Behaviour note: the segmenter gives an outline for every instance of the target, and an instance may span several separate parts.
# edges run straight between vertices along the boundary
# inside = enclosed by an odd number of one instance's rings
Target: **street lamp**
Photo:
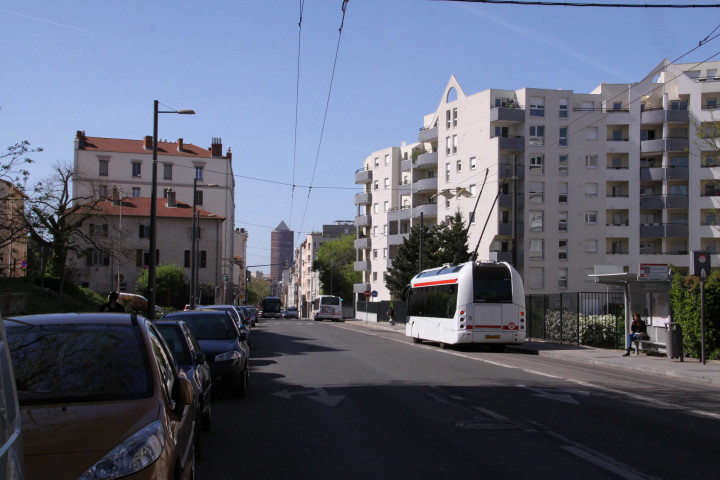
[[[197,257],[198,253],[198,244],[199,216],[197,213],[197,188],[199,179],[196,173],[193,183],[193,202],[192,213],[193,217],[192,228],[191,267],[190,309],[194,310],[196,306],[198,279],[198,261]],[[208,184],[202,186],[209,187],[217,187],[217,184]]]
[[[149,294],[147,312],[147,318],[152,321],[155,316],[156,292],[156,233],[157,211],[156,205],[157,199],[157,153],[158,131],[158,113],[195,114],[194,110],[170,110],[162,111],[158,110],[159,101],[154,99],[153,147],[152,180],[150,219],[149,259],[148,274],[148,284]]]

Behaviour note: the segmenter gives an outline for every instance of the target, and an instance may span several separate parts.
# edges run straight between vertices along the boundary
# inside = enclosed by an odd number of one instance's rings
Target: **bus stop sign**
[[[711,272],[711,257],[710,252],[706,251],[691,251],[691,257],[690,266],[691,268],[690,275],[701,276],[702,270],[705,270],[705,275],[709,276]]]

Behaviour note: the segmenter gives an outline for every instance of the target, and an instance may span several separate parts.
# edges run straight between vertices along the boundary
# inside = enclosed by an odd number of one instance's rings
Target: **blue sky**
[[[194,108],[196,116],[161,115],[159,137],[208,147],[213,136],[232,148],[237,187],[235,226],[249,230],[248,265],[269,263],[271,230],[284,220],[295,232],[318,231],[325,222],[354,219],[355,171],[372,151],[415,141],[424,115],[433,112],[451,75],[455,75],[467,95],[491,88],[561,88],[587,93],[601,83],[637,82],[664,58],[674,60],[692,49],[720,24],[720,9],[618,9],[495,5],[419,0],[349,0],[324,130],[323,123],[342,14],[342,0],[305,0],[302,18],[297,136],[295,130],[300,0],[169,1],[25,0],[21,2],[0,1],[0,29],[4,46],[0,52],[0,148],[25,140],[45,151],[34,155],[31,182],[43,180],[53,162],[72,162],[74,131],[84,129],[89,136],[139,139],[152,133],[152,106],[154,98],[172,108]],[[683,64],[719,58],[720,39],[708,43],[682,59]],[[695,4],[716,4],[715,0],[696,0]],[[678,0],[658,0],[652,3],[682,3]]]

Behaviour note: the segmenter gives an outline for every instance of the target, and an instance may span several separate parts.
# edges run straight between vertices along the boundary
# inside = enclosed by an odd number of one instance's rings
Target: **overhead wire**
[[[719,8],[720,4],[639,4],[617,3],[562,2],[539,1],[517,0],[434,0],[437,1],[448,1],[470,3],[479,3],[501,5],[536,6],[550,6],[573,7],[599,7],[622,8],[662,8],[681,9],[704,8]]]
[[[297,64],[296,87],[295,116],[294,134],[293,155],[292,186],[290,204],[290,212],[289,221],[292,222],[292,218],[294,201],[295,181],[296,165],[297,143],[298,118],[299,104],[300,71],[301,61],[301,44],[302,24],[304,5],[304,0],[299,0],[299,6],[298,39]]]

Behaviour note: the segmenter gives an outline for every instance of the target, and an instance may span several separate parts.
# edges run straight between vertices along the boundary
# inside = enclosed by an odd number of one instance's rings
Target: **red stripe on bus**
[[[499,325],[475,325],[474,328],[500,328],[503,326]]]
[[[416,283],[413,287],[426,286],[440,285],[447,284],[452,284],[457,283],[457,279],[449,279],[451,280],[431,281],[433,282]]]

